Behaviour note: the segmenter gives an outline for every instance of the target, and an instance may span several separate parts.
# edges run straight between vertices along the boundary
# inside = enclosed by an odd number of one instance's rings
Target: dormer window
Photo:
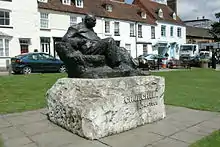
[[[141,12],[141,17],[144,19],[146,19],[146,13],[145,12]]]
[[[83,0],[75,0],[75,3],[76,7],[83,8]]]
[[[176,20],[177,18],[175,11],[172,15],[173,19]]]
[[[163,18],[163,13],[162,9],[159,9],[158,14],[159,17],[162,18]]]
[[[106,9],[108,12],[112,12],[112,5],[106,5]]]
[[[62,3],[66,5],[70,5],[71,4],[71,0],[62,0]]]

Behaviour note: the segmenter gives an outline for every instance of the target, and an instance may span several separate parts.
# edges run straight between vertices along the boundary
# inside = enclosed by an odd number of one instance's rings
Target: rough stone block
[[[80,136],[90,139],[97,139],[114,134],[116,134],[149,123],[160,120],[166,117],[164,101],[165,82],[164,78],[155,76],[136,76],[132,77],[115,78],[101,79],[77,79],[63,78],[58,80],[47,92],[48,116],[49,119],[56,124]]]

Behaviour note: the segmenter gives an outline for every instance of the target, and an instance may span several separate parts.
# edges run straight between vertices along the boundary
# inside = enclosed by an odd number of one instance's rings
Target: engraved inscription
[[[157,98],[156,93],[155,91],[149,91],[143,94],[139,94],[129,97],[124,98],[124,103],[127,104],[129,103],[136,102],[144,100],[151,100],[155,98]],[[154,105],[156,104],[151,104]]]

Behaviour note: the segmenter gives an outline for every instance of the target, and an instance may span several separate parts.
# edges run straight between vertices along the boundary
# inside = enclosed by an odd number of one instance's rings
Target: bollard
[[[10,60],[6,60],[6,68],[8,72],[9,77],[10,76],[12,72],[12,68],[11,65]]]

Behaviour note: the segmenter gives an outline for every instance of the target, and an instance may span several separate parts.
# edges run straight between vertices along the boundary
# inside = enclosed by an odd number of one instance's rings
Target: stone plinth
[[[125,77],[119,78],[97,79],[77,79],[63,78],[58,80],[47,93],[48,117],[52,122],[74,133],[91,140],[100,138],[125,131],[149,123],[163,119],[166,115],[165,110],[164,100],[165,82],[164,78],[155,76],[142,76],[138,77]]]

